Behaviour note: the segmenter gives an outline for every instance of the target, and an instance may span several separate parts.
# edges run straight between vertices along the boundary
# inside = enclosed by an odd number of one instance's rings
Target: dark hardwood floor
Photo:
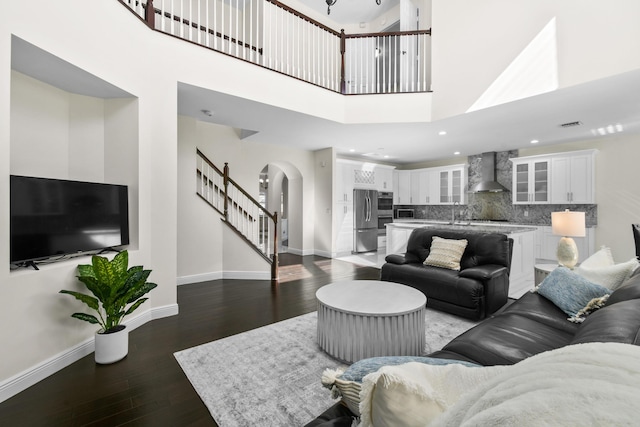
[[[174,352],[316,310],[315,291],[322,286],[335,281],[349,279],[379,279],[379,270],[372,267],[364,267],[341,261],[314,256],[299,257],[283,253],[280,257],[280,283],[273,287],[269,281],[236,280],[219,280],[178,287],[179,315],[152,321],[131,332],[129,354],[125,359],[112,365],[96,365],[91,354],[24,391],[0,404],[0,426],[217,426],[174,358]]]

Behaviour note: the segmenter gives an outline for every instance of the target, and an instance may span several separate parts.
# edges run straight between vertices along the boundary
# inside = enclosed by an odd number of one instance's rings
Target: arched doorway
[[[279,242],[278,252],[287,252],[302,254],[303,250],[303,202],[302,175],[296,167],[287,162],[274,162],[266,165],[261,171],[258,179],[260,202],[265,209],[272,213],[277,211],[278,217]]]

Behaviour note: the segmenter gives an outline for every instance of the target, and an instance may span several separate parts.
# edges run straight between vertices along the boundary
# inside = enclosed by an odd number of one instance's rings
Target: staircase
[[[222,171],[211,162],[201,151],[197,150],[196,174],[197,178],[197,194],[222,216],[223,222],[228,226],[271,265],[271,282],[278,282],[278,247],[277,212],[271,214],[229,176],[229,168],[226,162]]]

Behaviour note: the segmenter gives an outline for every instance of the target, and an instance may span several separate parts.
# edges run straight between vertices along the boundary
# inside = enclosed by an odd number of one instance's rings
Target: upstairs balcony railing
[[[146,22],[150,28],[232,56],[342,94],[359,94],[425,92],[430,90],[431,30],[425,30],[348,35],[334,30],[310,18],[275,0],[148,0],[144,2],[137,0],[118,0]]]

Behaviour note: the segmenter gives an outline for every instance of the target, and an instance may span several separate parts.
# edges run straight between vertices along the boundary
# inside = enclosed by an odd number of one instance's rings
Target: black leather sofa
[[[385,259],[386,263],[381,267],[381,280],[405,284],[421,291],[427,296],[427,306],[471,319],[482,319],[500,309],[508,301],[509,277],[513,246],[513,242],[506,234],[475,232],[429,227],[413,229],[407,243],[407,250],[405,254],[388,254]],[[460,262],[460,271],[437,267],[428,266],[423,264],[430,252],[433,236],[454,240],[466,239],[468,243]]]
[[[589,315],[583,323],[577,324],[568,321],[565,313],[544,297],[536,293],[527,293],[515,302],[454,339],[441,350],[427,355],[431,357],[469,361],[485,366],[514,364],[531,356],[547,351],[570,345],[594,342],[613,342],[640,345],[640,272],[636,272],[631,278],[627,279],[623,285],[612,293],[604,307]],[[305,427],[351,427],[352,413],[343,405],[338,402]]]

